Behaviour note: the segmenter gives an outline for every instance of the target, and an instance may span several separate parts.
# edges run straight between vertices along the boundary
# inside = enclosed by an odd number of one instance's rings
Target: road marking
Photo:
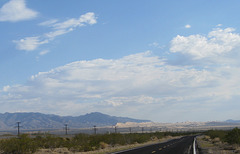
[[[156,153],[156,151],[152,151],[152,153]]]
[[[166,148],[166,146],[162,147],[165,148]]]
[[[196,142],[196,137],[194,138],[193,147],[193,154],[196,154],[196,145],[195,140]]]
[[[163,150],[161,149],[163,148],[159,148],[159,151]]]

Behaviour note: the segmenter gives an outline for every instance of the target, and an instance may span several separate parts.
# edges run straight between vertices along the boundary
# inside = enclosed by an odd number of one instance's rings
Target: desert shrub
[[[28,135],[22,134],[24,135],[19,136],[19,138],[14,138],[2,140],[0,142],[0,148],[3,152],[4,153],[11,153],[22,154],[33,153],[38,149],[37,144],[36,142],[32,141],[32,140]]]
[[[219,138],[221,141],[228,142],[230,144],[240,144],[240,129],[236,128],[232,129],[231,131],[215,130],[210,130],[204,133],[209,136],[210,136],[211,140],[212,138],[213,140],[214,141]]]
[[[225,138],[228,132],[223,130],[210,130],[205,133],[207,135],[212,139],[216,138],[220,138],[221,141],[225,141]]]
[[[104,141],[104,142],[108,143],[108,144],[113,146],[118,145],[116,144],[122,145],[126,144],[125,139],[126,141],[126,138],[124,134],[116,133],[112,134],[110,134],[106,135],[106,137]]]
[[[236,128],[235,127],[232,131],[228,132],[228,134],[226,136],[226,141],[231,144],[240,144],[240,129]]]
[[[66,147],[68,141],[66,139],[59,137],[49,134],[47,134],[43,136],[37,136],[34,138],[32,140],[37,143],[39,147],[43,148],[47,148],[52,149],[57,148]]]
[[[100,143],[100,148],[103,149],[107,148],[109,145],[108,144],[104,142],[100,142],[99,145]]]
[[[211,139],[209,136],[205,135],[204,135],[203,139],[206,141],[210,141]]]
[[[88,151],[92,150],[92,148],[89,143],[90,143],[90,135],[86,134],[81,134],[83,133],[79,134],[78,134],[73,137],[73,139],[71,139],[69,144],[68,147],[71,151],[76,152]]]
[[[17,138],[6,139],[0,140],[0,153],[4,153],[8,154],[12,153],[19,154],[23,154],[34,153],[38,149],[48,149],[63,148],[67,148],[73,152],[82,152],[105,148],[109,146],[124,145],[128,144],[141,143],[149,141],[154,139],[155,140],[162,138],[162,137],[171,135],[173,136],[182,135],[179,133],[175,133],[169,132],[165,133],[161,132],[154,133],[140,133],[122,134],[118,133],[108,134],[98,134],[94,135],[84,134],[78,134],[71,138],[64,138],[49,134],[38,134],[34,137],[30,137],[24,134]]]
[[[128,144],[138,143],[142,143],[145,142],[150,141],[153,135],[152,133],[146,134],[148,133],[144,134],[141,134],[135,133],[133,134],[129,134],[128,137],[129,143]]]

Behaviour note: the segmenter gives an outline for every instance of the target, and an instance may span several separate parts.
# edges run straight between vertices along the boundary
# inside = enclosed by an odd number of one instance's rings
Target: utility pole
[[[117,127],[115,125],[115,133],[117,133]]]
[[[67,124],[65,124],[65,135],[68,135],[68,131],[69,129]]]
[[[129,131],[131,135],[131,127],[129,127]]]
[[[92,126],[94,127],[94,134],[96,135],[97,134],[97,130],[96,125]]]
[[[144,127],[142,127],[142,133],[144,133]]]
[[[21,128],[20,123],[22,122],[17,122],[18,134],[19,137],[20,133],[20,126]]]

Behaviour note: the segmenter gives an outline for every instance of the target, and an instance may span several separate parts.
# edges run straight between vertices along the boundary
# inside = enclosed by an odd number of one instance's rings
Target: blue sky
[[[147,119],[159,122],[204,121],[234,119],[240,119],[239,107],[240,87],[239,53],[240,49],[240,21],[238,16],[240,12],[240,2],[236,0],[203,0],[199,1],[185,0],[150,0],[100,0],[53,0],[49,1],[29,0],[0,0],[0,7],[0,106],[0,112],[40,112],[49,114],[68,115],[76,116],[95,111],[117,116],[125,116],[142,119]]]

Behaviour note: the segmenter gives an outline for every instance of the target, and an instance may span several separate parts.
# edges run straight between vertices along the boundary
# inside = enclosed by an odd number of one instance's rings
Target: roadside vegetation
[[[205,133],[208,136],[212,139],[219,138],[222,142],[226,142],[230,144],[240,144],[240,129],[238,128],[234,128],[234,129],[226,131],[222,130],[210,130]]]
[[[2,139],[0,141],[0,153],[4,154],[13,153],[22,154],[33,153],[40,149],[47,149],[66,148],[73,153],[78,152],[94,151],[95,150],[104,149],[108,147],[112,147],[147,142],[153,140],[157,140],[169,136],[179,136],[188,135],[191,133],[184,133],[162,132],[156,132],[154,133],[138,133],[122,134],[118,133],[108,134],[98,134],[94,135],[84,134],[78,134],[71,138],[59,137],[54,135],[48,134],[41,134],[33,136],[27,135],[28,134],[23,134],[16,138]]]
[[[240,153],[240,129],[236,128],[235,128],[231,130],[211,130],[207,131],[202,135],[198,137],[197,138],[198,147],[200,148],[202,153],[225,153],[229,154],[236,153]]]

